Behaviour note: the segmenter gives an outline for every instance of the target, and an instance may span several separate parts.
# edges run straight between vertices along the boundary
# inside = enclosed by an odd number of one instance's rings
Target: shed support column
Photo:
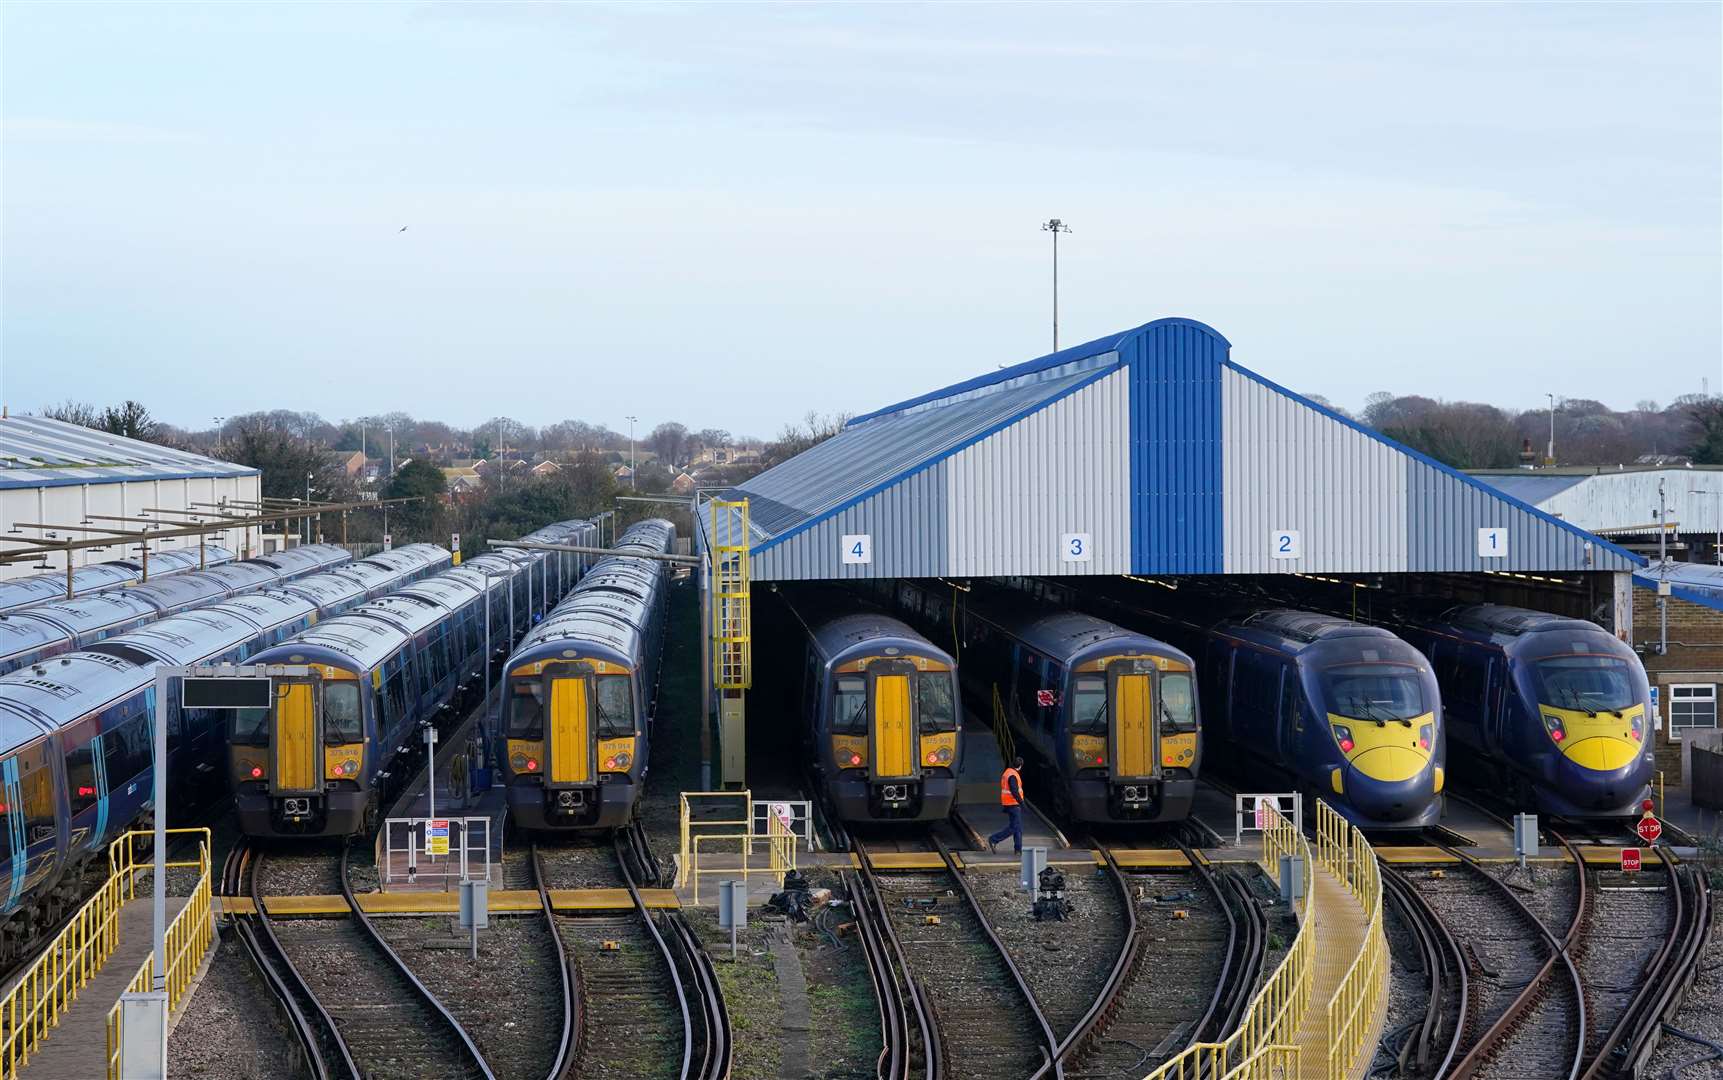
[[[1609,628],[1618,638],[1632,645],[1633,625],[1633,594],[1632,575],[1630,571],[1618,571],[1611,574],[1613,595],[1611,608],[1612,616],[1612,624]]]
[[[699,565],[697,590],[700,647],[699,706],[701,764],[701,790],[712,790],[712,726],[714,722],[714,681],[712,677],[711,664],[713,618],[711,608],[711,549],[708,543],[706,552],[707,558]]]

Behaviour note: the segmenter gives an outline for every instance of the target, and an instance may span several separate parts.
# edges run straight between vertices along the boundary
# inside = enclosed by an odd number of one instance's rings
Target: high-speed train
[[[424,750],[417,729],[479,688],[491,656],[504,654],[580,577],[591,561],[589,556],[511,549],[484,554],[314,627],[259,653],[252,662],[308,667],[305,677],[275,679],[275,703],[229,733],[229,768],[241,833],[249,836],[342,837],[368,831],[400,785],[414,773]],[[569,520],[522,537],[527,541],[593,546],[599,536],[595,524]],[[489,783],[482,770],[475,782]]]
[[[152,757],[156,666],[245,661],[262,649],[418,577],[450,559],[448,553],[427,544],[414,546],[167,617],[0,677],[0,963],[16,958],[79,897],[82,869],[91,864],[100,873],[106,844],[136,821],[153,795]],[[176,801],[196,802],[205,787],[219,792],[228,726],[244,727],[244,714],[228,710],[170,710],[168,780]]]
[[[880,611],[857,596],[835,590],[802,590],[782,598],[794,617],[798,648],[785,656],[799,659],[797,711],[816,786],[835,818],[846,823],[938,821],[949,817],[955,803],[962,747],[959,732],[957,661],[905,622]]]
[[[67,576],[63,570],[15,577],[0,581],[0,614],[46,601],[68,598]],[[74,597],[118,588],[142,581],[144,567],[140,558],[86,564],[72,569],[70,596]],[[151,552],[149,559],[149,581],[200,569],[200,553],[194,546],[185,550]],[[214,544],[205,544],[201,556],[201,567],[208,567],[233,561],[237,557],[230,549]]]
[[[926,628],[953,628],[961,650],[961,683],[972,706],[985,714],[997,710],[1009,726],[1014,747],[1035,770],[1036,786],[1063,819],[1086,823],[1143,823],[1181,821],[1189,816],[1202,754],[1196,683],[1192,659],[1174,646],[1088,614],[1034,601],[1018,590],[973,588],[964,592],[913,579],[887,583],[899,611]]]
[[[73,597],[39,601],[0,615],[0,675],[48,658],[136,628],[163,617],[199,607],[227,597],[282,584],[350,562],[348,551],[335,545],[312,545],[288,549],[259,559],[229,562],[158,579],[154,567],[150,581]],[[404,555],[391,560],[386,553],[382,558],[394,563],[426,557],[428,553],[403,550]],[[434,553],[442,550],[428,545],[416,545]]]
[[[1656,768],[1649,727],[1649,687],[1643,664],[1631,648],[1593,622],[1533,610],[1488,604],[1454,608],[1435,618],[1397,623],[1399,632],[1428,656],[1438,679],[1452,732],[1469,768],[1527,808],[1568,817],[1613,817],[1637,815]]]
[[[531,829],[610,829],[628,824],[643,788],[650,757],[651,722],[655,708],[669,591],[669,563],[644,556],[669,554],[677,536],[672,522],[651,518],[631,526],[613,546],[617,552],[596,561],[573,591],[521,641],[504,665],[505,685],[490,722],[510,812],[516,825]]]

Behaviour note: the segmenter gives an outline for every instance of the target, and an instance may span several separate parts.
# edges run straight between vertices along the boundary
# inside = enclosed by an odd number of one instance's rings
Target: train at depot
[[[416,545],[170,616],[0,677],[0,964],[15,958],[80,898],[85,870],[106,873],[105,845],[144,816],[152,796],[156,667],[245,662],[270,646],[449,563],[448,551],[429,545]],[[170,686],[167,779],[176,799],[192,804],[221,792],[228,731],[249,721],[230,710],[177,709],[178,688]]]
[[[419,728],[480,695],[493,657],[503,653],[580,579],[591,558],[573,553],[507,549],[484,554],[320,624],[255,655],[253,663],[289,665],[306,669],[305,675],[276,679],[272,707],[235,724],[229,736],[229,769],[240,832],[253,837],[338,837],[368,833],[399,788],[423,761]],[[595,524],[568,520],[522,537],[527,542],[593,546],[599,533]],[[488,769],[470,758],[469,784],[489,785]]]
[[[22,605],[0,615],[0,675],[138,628],[158,619],[237,595],[282,585],[350,562],[347,550],[333,545],[311,545],[284,550],[263,558],[213,565],[160,578],[153,573],[149,582],[121,586]],[[113,564],[98,564],[85,569],[99,569]]]
[[[573,591],[522,639],[504,665],[505,685],[490,724],[511,818],[518,827],[551,831],[613,829],[629,823],[645,784],[667,618],[670,563],[655,557],[670,554],[677,538],[674,524],[658,518],[631,525],[614,544],[613,552],[596,561]]]
[[[1202,734],[1192,657],[1170,644],[1091,615],[1036,602],[1019,591],[975,584],[961,590],[923,581],[903,580],[887,586],[898,610],[926,629],[951,628],[967,703],[1010,732],[1006,752],[1021,753],[1034,770],[1036,784],[1062,819],[1086,824],[1176,822],[1188,818],[1201,765]]]
[[[143,556],[89,564],[73,568],[69,576],[63,571],[25,575],[0,581],[0,613],[7,613],[45,602],[114,590],[234,561],[238,557],[230,549],[214,544],[205,544],[200,551],[196,545],[182,550],[151,552],[148,557],[147,575]]]
[[[794,702],[815,787],[835,818],[846,823],[939,821],[948,817],[955,805],[962,751],[959,729],[957,661],[902,620],[886,614],[853,593],[821,589],[782,596],[796,630],[795,656],[800,665]]]
[[[1398,621],[1398,632],[1427,655],[1437,677],[1457,751],[1464,757],[1472,784],[1509,795],[1520,807],[1571,818],[1637,816],[1656,769],[1647,718],[1651,715],[1647,674],[1634,650],[1593,622],[1522,608],[1487,604],[1455,607],[1432,618]]]

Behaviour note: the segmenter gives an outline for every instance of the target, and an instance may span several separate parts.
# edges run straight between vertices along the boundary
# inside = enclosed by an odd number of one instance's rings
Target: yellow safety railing
[[[680,797],[680,844],[675,883],[679,889],[693,883],[694,903],[698,903],[699,879],[701,874],[740,873],[746,881],[749,855],[752,849],[753,830],[751,793],[747,790],[738,791],[684,792]],[[726,842],[738,843],[740,866],[704,867],[700,866],[702,844]],[[699,804],[721,808],[727,803],[740,803],[734,813],[719,817],[696,817]]]
[[[196,862],[167,862],[168,867],[197,867],[200,874],[185,905],[166,928],[164,946],[168,959],[166,986],[169,1016],[177,1009],[203,959],[215,941],[211,899],[211,861],[209,829],[175,830],[202,833]],[[137,861],[134,840],[154,835],[149,832],[127,832],[110,846],[110,864],[116,876],[123,876],[129,900],[139,874],[153,869],[153,861]],[[108,1080],[120,1080],[120,1061],[123,1031],[122,1008],[118,1001],[107,1015]],[[153,948],[126,987],[125,993],[145,993],[152,988],[156,969]],[[115,859],[124,844],[124,862]]]
[[[797,869],[798,863],[797,835],[775,814],[769,812],[766,816],[767,822],[767,840],[771,870],[774,876],[779,876],[791,870]]]
[[[751,686],[751,540],[748,500],[726,501],[713,499],[710,504],[711,516],[712,609],[713,677],[718,690],[747,689]]]
[[[27,969],[0,1002],[0,1079],[12,1080],[75,1001],[78,992],[92,980],[119,945],[120,908],[134,896],[135,874],[128,863],[132,849],[129,833],[115,840],[109,847],[109,878],[84,904]],[[170,834],[197,834],[202,840],[207,879],[209,829],[170,829]]]
[[[1296,1072],[1300,1055],[1294,1041],[1310,1001],[1314,965],[1313,864],[1309,844],[1291,821],[1270,809],[1270,822],[1263,832],[1262,863],[1270,874],[1277,874],[1281,854],[1303,860],[1305,888],[1297,933],[1285,957],[1256,995],[1234,1033],[1222,1042],[1193,1044],[1148,1075],[1144,1080],[1211,1080],[1217,1076],[1230,1080],[1267,1080]]]
[[[1337,1080],[1350,1076],[1364,1050],[1373,1047],[1378,1019],[1385,1009],[1388,973],[1388,951],[1385,935],[1380,868],[1373,850],[1363,834],[1326,803],[1318,801],[1316,821],[1317,841],[1315,857],[1354,895],[1366,919],[1365,936],[1358,953],[1327,1003],[1327,1078]]]

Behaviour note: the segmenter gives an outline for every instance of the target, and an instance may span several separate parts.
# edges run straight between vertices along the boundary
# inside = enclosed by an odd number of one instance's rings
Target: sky
[[[626,415],[768,436],[807,413],[861,412],[1050,350],[1050,216],[1070,224],[1060,243],[1060,342],[1066,346],[1172,314],[1204,320],[1231,339],[1236,362],[1353,410],[1374,390],[1540,407],[1547,391],[1627,406],[1723,386],[1723,5],[1693,4],[710,4],[8,3],[0,10],[0,397],[12,410],[134,397],[182,427],[261,408],[313,410],[332,420],[398,409],[463,425],[501,414],[538,425],[575,417],[626,431]]]

